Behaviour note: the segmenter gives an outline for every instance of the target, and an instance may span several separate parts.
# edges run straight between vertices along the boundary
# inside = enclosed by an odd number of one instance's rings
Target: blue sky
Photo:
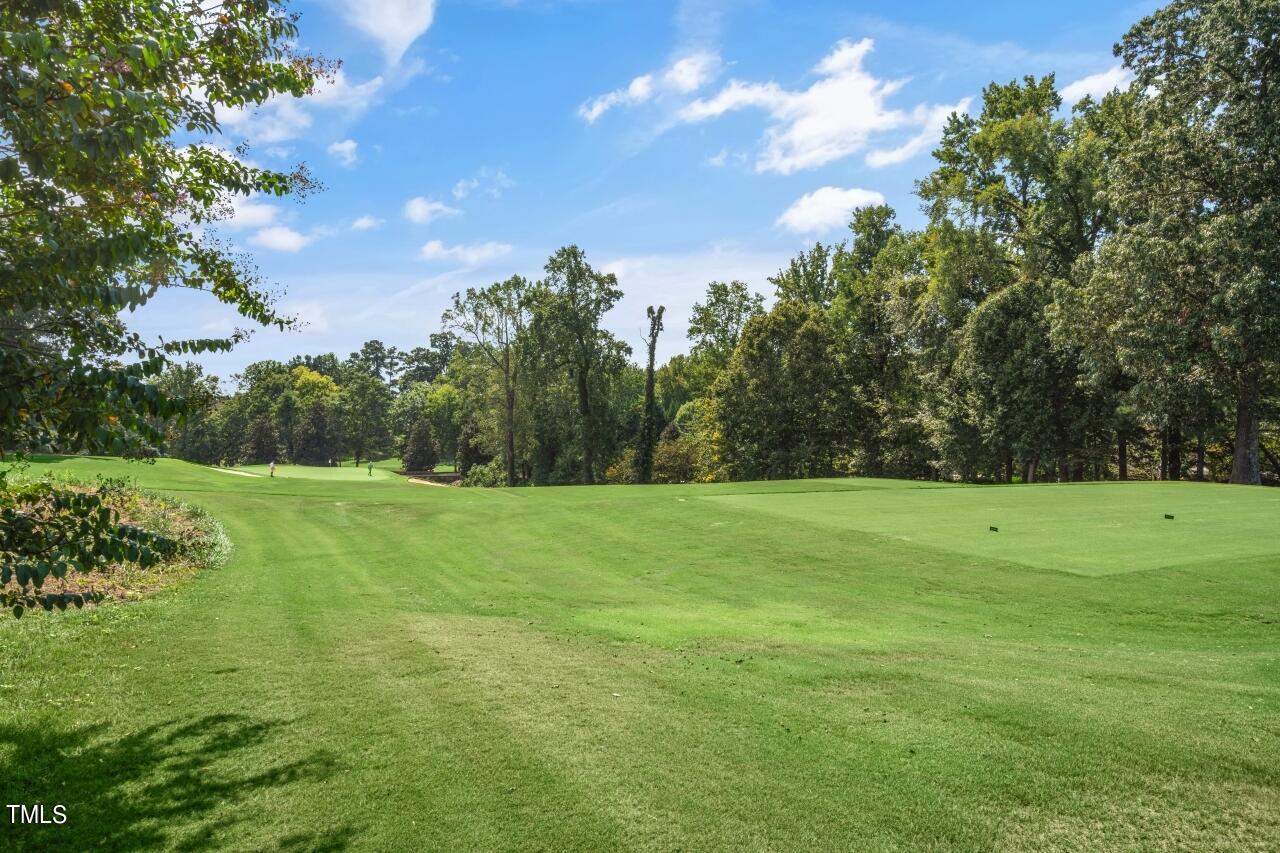
[[[232,353],[204,359],[207,369],[226,377],[252,360],[333,351],[343,357],[371,337],[402,348],[424,345],[451,293],[519,273],[536,279],[547,256],[560,245],[577,243],[596,266],[616,272],[626,296],[605,323],[639,352],[646,304],[669,306],[661,357],[684,349],[687,313],[711,279],[741,279],[767,295],[766,278],[812,241],[840,239],[852,206],[884,198],[909,226],[922,221],[912,183],[930,169],[929,152],[949,111],[977,108],[984,84],[1053,72],[1069,96],[1104,92],[1123,80],[1110,46],[1155,3],[897,2],[809,2],[798,0],[308,0],[298,3],[302,48],[344,62],[339,76],[310,99],[280,99],[250,113],[224,112],[222,145],[249,144],[248,160],[277,167],[305,161],[326,190],[302,202],[244,198],[221,234],[253,257],[265,280],[283,288],[282,307],[306,322],[299,332],[260,331]],[[234,314],[191,294],[167,293],[138,314],[134,327],[171,338],[225,333],[238,324]]]

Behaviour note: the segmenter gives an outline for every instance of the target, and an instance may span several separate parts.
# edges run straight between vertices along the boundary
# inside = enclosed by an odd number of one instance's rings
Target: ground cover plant
[[[89,607],[107,598],[126,599],[142,597],[187,579],[200,570],[222,564],[232,548],[220,524],[204,510],[165,495],[140,490],[129,478],[97,475],[91,483],[66,476],[24,477],[23,466],[4,471],[14,488],[0,494],[0,607],[19,619],[26,611]],[[72,518],[67,507],[86,507],[87,520]]]
[[[7,827],[3,847],[315,849],[1273,849],[1280,841],[1280,544],[1278,492],[1190,482],[965,486],[877,479],[546,489],[449,489],[415,486],[389,472],[280,466],[275,477],[242,476],[166,459],[151,467],[87,458],[51,458],[35,469],[120,476],[215,510],[236,545],[228,565],[139,604],[0,622],[0,777],[11,802],[65,802],[70,820],[60,827]]]

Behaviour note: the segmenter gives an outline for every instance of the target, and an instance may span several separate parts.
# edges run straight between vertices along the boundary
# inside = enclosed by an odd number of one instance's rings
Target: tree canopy
[[[305,96],[325,69],[322,62],[294,52],[295,20],[278,0],[226,3],[211,7],[174,0],[15,0],[0,7],[0,348],[0,449],[18,453],[43,447],[139,454],[164,441],[163,424],[188,408],[156,382],[171,357],[227,349],[236,339],[147,341],[127,329],[121,312],[137,310],[166,287],[205,292],[256,324],[287,326],[251,266],[207,235],[203,226],[227,215],[231,198],[257,192],[275,195],[307,192],[314,186],[304,171],[282,172],[257,168],[218,144],[217,109],[256,105],[273,96]],[[46,538],[54,516],[88,519],[93,504],[61,493],[18,489],[5,495],[14,512],[46,519],[33,533],[8,516],[3,540],[6,566],[87,565],[74,555],[105,550],[132,555],[129,530],[105,521],[68,540]],[[30,592],[20,573],[17,595]]]

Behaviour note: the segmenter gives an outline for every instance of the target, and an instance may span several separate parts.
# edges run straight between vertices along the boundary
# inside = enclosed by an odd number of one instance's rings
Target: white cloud
[[[972,98],[965,98],[956,104],[930,107],[918,107],[914,112],[914,117],[923,124],[923,129],[916,135],[894,148],[871,150],[866,157],[866,161],[869,166],[877,168],[902,163],[927,150],[940,139],[950,116],[954,113],[966,113],[971,103]]]
[[[248,240],[253,245],[272,250],[292,253],[299,251],[311,242],[313,238],[302,234],[286,226],[275,225],[260,230]]]
[[[718,68],[719,59],[716,54],[701,52],[684,57],[674,62],[663,75],[663,82],[674,91],[687,94],[698,90],[708,82]]]
[[[766,279],[787,264],[790,251],[771,252],[730,245],[718,245],[695,251],[658,255],[630,256],[609,258],[598,268],[617,275],[624,296],[604,320],[605,326],[640,353],[646,329],[645,308],[649,305],[664,305],[667,309],[664,317],[665,329],[658,341],[658,354],[661,361],[688,348],[687,327],[693,304],[704,298],[707,284],[713,280],[746,282],[751,290],[762,292],[768,297],[773,292]]]
[[[798,199],[777,219],[776,224],[796,233],[825,233],[844,225],[848,222],[854,209],[884,203],[884,196],[879,192],[857,188],[844,189],[826,186],[805,195]]]
[[[344,109],[357,112],[361,112],[369,106],[371,100],[382,87],[385,82],[381,74],[359,84],[351,84],[342,69],[337,69],[330,77],[319,80],[313,93],[305,98],[306,103],[328,108]]]
[[[433,22],[436,0],[335,0],[348,23],[372,38],[379,44],[388,64],[397,65],[409,47],[430,28]]]
[[[741,151],[731,151],[726,147],[715,153],[705,158],[704,163],[709,166],[716,168],[721,168],[730,165],[737,167],[742,167],[748,164],[750,157],[747,152]]]
[[[301,106],[301,99],[286,95],[272,98],[259,106],[251,108],[215,106],[215,115],[224,131],[231,132],[260,144],[277,143],[298,137],[312,125],[311,114]]]
[[[411,221],[418,224],[427,224],[437,219],[459,215],[461,211],[435,200],[420,196],[411,199],[404,205],[404,215]]]
[[[483,167],[472,177],[459,180],[455,185],[452,191],[454,198],[460,200],[465,198],[473,192],[479,190],[495,198],[501,197],[502,193],[514,184],[502,169],[491,170],[487,167]]]
[[[1062,88],[1060,93],[1065,104],[1072,105],[1088,95],[1097,101],[1118,87],[1124,87],[1133,79],[1133,75],[1119,64],[1108,70],[1084,77]]]
[[[477,266],[507,254],[512,250],[512,245],[493,241],[466,245],[447,246],[439,240],[431,240],[421,248],[420,257],[425,260],[436,261],[454,261],[466,267]]]
[[[258,201],[257,195],[243,196],[236,196],[230,198],[231,216],[220,223],[221,227],[232,231],[266,227],[274,223],[279,213],[279,209],[275,206]]]
[[[763,149],[756,161],[756,171],[789,174],[799,170],[818,167],[863,149],[873,135],[923,123],[932,110],[920,106],[910,113],[888,107],[886,100],[903,87],[907,80],[879,80],[863,69],[863,62],[875,45],[870,38],[854,43],[843,39],[813,70],[819,79],[805,90],[788,90],[773,82],[757,83],[732,80],[716,95],[686,104],[676,118],[689,123],[713,119],[735,110],[754,108],[766,111],[774,122],[764,134]]]
[[[642,102],[647,100],[652,97],[654,90],[654,80],[652,75],[646,74],[632,80],[627,88],[626,93],[627,98],[635,102]]]
[[[590,100],[579,108],[579,116],[590,125],[615,106],[638,104],[649,100],[653,93],[652,75],[644,75],[633,79],[627,87],[615,90]]]
[[[718,69],[720,64],[719,56],[715,53],[700,51],[675,60],[664,70],[635,77],[626,87],[617,89],[596,97],[581,105],[578,112],[580,117],[589,124],[593,124],[609,110],[619,106],[632,106],[645,103],[664,93],[689,94],[699,89],[708,82]]]
[[[281,208],[262,201],[263,195],[253,194],[248,196],[233,195],[225,199],[228,209],[226,217],[216,223],[218,230],[233,232],[254,231],[247,241],[251,245],[275,251],[296,252],[332,230],[324,227],[315,228],[305,235],[283,224]]]
[[[468,178],[459,180],[455,185],[452,191],[454,198],[460,200],[464,198],[477,188],[480,183],[479,178]]]
[[[227,217],[216,222],[218,229],[231,232],[253,231],[246,241],[251,245],[265,249],[292,253],[299,251],[319,238],[334,233],[334,229],[322,226],[313,228],[305,235],[282,223],[282,208],[260,201],[264,196],[253,194],[248,196],[231,196],[226,199],[229,210]]]
[[[323,303],[315,301],[285,303],[282,307],[284,315],[295,317],[301,324],[300,331],[304,333],[323,333],[330,329],[329,311]]]
[[[383,220],[367,214],[359,217],[351,223],[351,229],[357,231],[365,231],[377,229],[383,224]]]
[[[334,157],[344,166],[353,166],[357,159],[357,155],[358,143],[351,139],[347,139],[331,143],[326,149],[329,154]]]
[[[288,95],[277,95],[256,107],[215,107],[215,115],[224,131],[249,140],[255,144],[270,145],[272,153],[286,150],[279,143],[302,136],[313,124],[312,109],[327,109],[344,111],[350,118],[366,110],[383,84],[383,78],[378,76],[359,84],[351,84],[342,70],[338,69],[330,78],[319,80],[312,95],[299,98]]]
[[[236,328],[235,324],[230,320],[226,318],[214,318],[206,321],[200,325],[201,331],[212,335],[223,336],[230,336],[235,332]]]

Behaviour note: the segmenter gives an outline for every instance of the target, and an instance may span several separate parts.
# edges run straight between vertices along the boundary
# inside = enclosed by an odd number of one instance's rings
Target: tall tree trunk
[[[1169,427],[1160,427],[1160,479],[1165,480],[1169,479]]]
[[[639,446],[639,457],[637,461],[637,481],[642,484],[651,483],[653,463],[655,423],[654,412],[654,366],[652,351],[646,373],[641,431]]]
[[[509,344],[504,350],[503,357],[503,378],[505,402],[505,460],[506,486],[511,487],[516,486],[516,468],[514,430],[514,420],[516,400],[515,381],[511,364],[511,348]]]
[[[472,455],[470,426],[464,424],[459,432],[455,455],[456,468],[459,474],[465,478],[471,469],[472,465]]]
[[[1237,484],[1261,485],[1259,414],[1259,382],[1257,374],[1249,373],[1242,376],[1238,392],[1236,427],[1232,469],[1230,482]]]
[[[1169,425],[1169,445],[1168,458],[1169,480],[1180,480],[1182,476],[1183,436],[1180,425],[1175,421]]]
[[[1128,456],[1127,437],[1122,428],[1117,431],[1117,449],[1118,479],[1124,481],[1128,479]]]
[[[1196,452],[1196,466],[1195,479],[1201,481],[1205,480],[1205,446],[1203,434],[1197,435]]]
[[[510,380],[507,381],[508,386],[505,393],[505,402],[506,414],[505,431],[506,481],[508,487],[514,487],[516,483],[516,468],[514,430],[514,419],[516,396],[515,390]]]
[[[595,483],[593,468],[594,461],[591,408],[587,370],[579,364],[576,374],[581,424],[582,456],[583,464],[583,484],[590,485]]]
[[[645,485],[651,482],[656,433],[654,392],[655,388],[655,358],[657,338],[662,329],[662,317],[665,310],[665,306],[659,306],[656,311],[650,305],[647,310],[650,323],[650,328],[647,342],[648,356],[644,393],[644,404],[639,445],[639,457],[637,461],[637,481]]]
[[[1004,483],[1012,483],[1014,475],[1014,464],[1012,454],[1006,450],[1004,457]]]

